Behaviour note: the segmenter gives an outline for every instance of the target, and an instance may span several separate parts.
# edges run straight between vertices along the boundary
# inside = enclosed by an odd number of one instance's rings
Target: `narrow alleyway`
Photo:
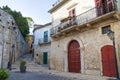
[[[12,65],[12,70],[10,71],[10,75],[8,79],[6,80],[109,80],[109,78],[107,77],[95,76],[89,75],[85,75],[74,73],[61,72],[57,71],[49,70],[49,69],[48,65],[41,65],[34,63],[34,62],[30,54],[28,54],[24,56],[18,61],[16,62]],[[27,63],[27,72],[25,73],[20,73],[19,66],[19,64],[21,60],[25,60]]]

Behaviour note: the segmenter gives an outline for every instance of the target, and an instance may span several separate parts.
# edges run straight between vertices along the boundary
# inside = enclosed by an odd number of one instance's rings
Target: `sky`
[[[43,25],[47,23],[51,22],[52,17],[50,13],[47,12],[52,8],[52,4],[53,4],[58,0],[0,0],[0,6],[3,7],[1,6],[6,6],[6,5],[12,9],[13,10],[20,11],[24,17],[31,17],[33,20],[35,24],[39,24]]]

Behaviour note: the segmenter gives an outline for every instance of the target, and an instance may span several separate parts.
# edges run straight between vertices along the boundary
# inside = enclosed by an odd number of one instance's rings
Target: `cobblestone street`
[[[49,69],[48,65],[41,65],[34,63],[34,61],[32,59],[30,54],[28,54],[26,55],[19,60],[19,61],[15,62],[12,66],[12,70],[10,71],[10,75],[8,79],[6,80],[108,80],[108,78],[106,77],[94,76],[88,75],[84,75],[76,73],[72,73],[62,72],[50,70]],[[27,63],[27,72],[25,73],[20,73],[19,67],[20,60],[25,60]]]

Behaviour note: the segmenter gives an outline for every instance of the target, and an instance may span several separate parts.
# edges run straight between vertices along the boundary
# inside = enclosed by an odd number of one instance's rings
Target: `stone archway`
[[[83,68],[85,68],[84,64],[85,66],[84,61],[85,63],[84,58],[84,54],[85,56],[84,51],[85,48],[82,40],[78,35],[78,37],[74,36],[67,38],[64,44],[64,70],[65,72],[69,72],[68,67],[68,47],[70,43],[72,40],[76,40],[79,44],[80,45],[79,50],[80,48],[80,54],[81,68],[81,73],[85,74],[83,73],[85,73],[85,69]]]

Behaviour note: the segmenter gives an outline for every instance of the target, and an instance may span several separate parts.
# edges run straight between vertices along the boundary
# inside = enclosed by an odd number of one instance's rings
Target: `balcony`
[[[113,17],[113,15],[117,13],[116,10],[115,6],[112,5],[112,6],[107,7],[109,8],[105,7],[106,8],[100,7],[95,7],[77,16],[70,17],[70,16],[66,18],[62,19],[60,24],[52,28],[51,29],[51,37],[56,37],[62,34],[67,33],[73,30],[79,29],[81,27],[91,26],[88,24],[92,24],[104,19],[106,19],[112,17]]]
[[[47,38],[48,39],[42,38],[38,40],[38,44],[40,45],[45,44],[49,44],[51,41],[51,39]]]

